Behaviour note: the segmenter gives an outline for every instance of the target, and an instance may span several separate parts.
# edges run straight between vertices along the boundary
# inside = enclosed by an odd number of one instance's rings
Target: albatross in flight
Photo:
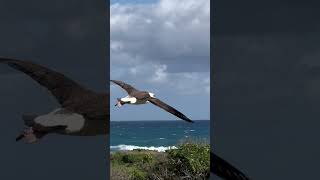
[[[155,97],[154,93],[149,92],[145,91],[140,91],[136,89],[132,86],[121,81],[115,80],[109,80],[112,82],[118,85],[125,90],[128,94],[129,95],[123,98],[117,98],[117,102],[115,106],[121,107],[122,105],[127,104],[139,105],[140,104],[145,104],[149,102],[162,108],[172,114],[188,122],[194,122],[188,118],[180,112],[156,98]],[[210,152],[211,166],[210,171],[223,179],[228,180],[250,180],[247,176],[227,162],[212,152]]]
[[[16,138],[16,142],[22,139],[29,143],[33,143],[50,133],[54,133],[66,135],[87,136],[103,135],[108,133],[108,121],[110,117],[109,110],[109,95],[106,93],[97,93],[85,88],[74,81],[68,78],[64,75],[34,63],[26,61],[4,58],[0,58],[0,63],[4,63],[15,69],[24,73],[43,86],[47,88],[59,103],[60,107],[47,114],[40,115],[36,114],[30,115],[23,115],[22,117],[27,128]]]
[[[191,120],[183,114],[174,108],[163,102],[155,97],[155,94],[150,92],[145,91],[141,91],[136,89],[130,85],[118,80],[109,80],[112,82],[118,85],[125,90],[128,94],[129,95],[123,98],[117,98],[117,102],[116,106],[120,107],[125,104],[131,104],[135,105],[144,104],[150,102],[155,105],[176,116],[183,120],[187,121],[188,122],[193,123],[193,121]]]
[[[74,81],[68,78],[64,75],[34,63],[26,61],[4,58],[0,58],[0,62],[9,65],[9,66],[26,74],[41,85],[47,88],[59,103],[60,107],[47,114],[41,115],[23,115],[22,117],[27,128],[15,139],[18,141],[22,139],[29,143],[33,143],[38,141],[46,135],[52,133],[67,135],[84,136],[104,135],[109,134],[109,128],[108,124],[110,119],[109,108],[109,94],[105,93],[97,93],[85,88]],[[131,86],[119,81],[112,81],[121,86],[128,92],[129,96],[125,98],[118,99],[118,106],[129,103],[136,104],[150,102],[157,105],[171,113],[189,122],[193,122],[183,114],[155,98],[154,94],[141,91],[138,91]],[[211,172],[226,180],[250,180],[245,175],[225,161],[211,152],[211,161],[213,165],[211,168]],[[145,96],[145,99],[139,97]]]

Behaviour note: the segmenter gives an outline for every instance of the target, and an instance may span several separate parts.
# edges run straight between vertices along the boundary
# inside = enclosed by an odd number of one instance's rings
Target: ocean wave
[[[110,150],[113,151],[131,151],[137,149],[145,150],[149,150],[161,152],[165,152],[167,150],[172,149],[176,149],[178,148],[174,146],[170,146],[164,147],[166,146],[161,146],[157,147],[153,146],[148,147],[144,146],[127,145],[122,144],[120,145],[114,146],[110,146]]]

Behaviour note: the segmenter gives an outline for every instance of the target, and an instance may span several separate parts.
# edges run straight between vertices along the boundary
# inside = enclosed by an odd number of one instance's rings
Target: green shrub
[[[167,180],[177,180],[184,179],[188,180],[201,179],[209,179],[210,169],[210,146],[207,142],[196,140],[187,140],[177,145],[177,149],[173,149],[169,150],[164,153],[144,150],[125,152],[116,152],[111,154],[111,160],[112,168],[117,168],[117,170],[112,170],[113,180],[127,179],[130,180],[152,180],[156,179]]]
[[[142,171],[137,169],[133,169],[131,172],[131,174],[130,179],[133,180],[146,180],[146,173]]]
[[[174,168],[176,169],[176,173],[180,174],[187,170],[191,174],[205,174],[210,173],[210,146],[208,145],[204,145],[191,143],[187,143],[179,146],[178,149],[173,149],[168,151],[168,156],[170,165]]]
[[[148,163],[152,162],[153,159],[151,155],[149,154],[126,154],[122,156],[122,162],[125,163],[132,163],[130,164],[137,163]]]
[[[151,163],[153,160],[153,156],[151,154],[147,154],[143,156],[143,162],[146,163]]]
[[[209,144],[204,143],[190,142],[186,142],[179,144],[177,149],[172,149],[166,152],[167,154],[166,161],[158,162],[153,168],[149,179],[158,179],[160,178],[166,180],[181,179],[183,176],[183,179],[208,179],[210,174],[210,148]]]

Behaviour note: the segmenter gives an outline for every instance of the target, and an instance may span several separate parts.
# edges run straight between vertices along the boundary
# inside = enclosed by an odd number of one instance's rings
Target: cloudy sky
[[[110,14],[111,12],[110,24],[110,33],[111,42],[110,47],[111,57],[110,72],[111,79],[122,80],[132,85],[138,89],[154,92],[158,98],[164,101],[182,111],[189,117],[194,120],[205,119],[209,119],[210,114],[209,110],[210,102],[210,49],[210,0],[181,0],[133,1],[115,0],[111,1]],[[142,106],[127,106],[123,108],[118,108],[113,106],[116,102],[116,98],[126,96],[125,92],[117,86],[111,85],[111,118],[113,121],[126,120],[168,120],[177,119],[172,115],[167,113],[150,104]]]

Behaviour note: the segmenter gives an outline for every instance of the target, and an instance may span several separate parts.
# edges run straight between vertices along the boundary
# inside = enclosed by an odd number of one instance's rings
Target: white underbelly
[[[121,101],[128,102],[129,102],[129,104],[135,105],[144,104],[145,104],[149,101],[145,100],[139,100],[134,97],[130,97],[128,96],[124,98],[121,98]]]
[[[60,113],[55,113],[58,111],[55,111],[48,114],[37,117],[34,121],[39,124],[45,127],[50,127],[62,125],[67,127],[66,129],[66,133],[73,133],[78,132],[84,127],[85,121],[84,117],[82,115],[75,113],[64,114]]]

